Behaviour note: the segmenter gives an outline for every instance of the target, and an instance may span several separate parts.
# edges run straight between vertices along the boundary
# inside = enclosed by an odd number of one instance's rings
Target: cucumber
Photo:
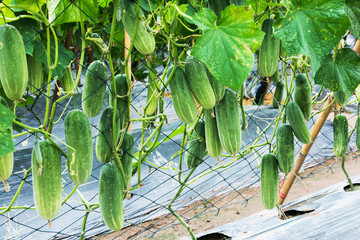
[[[111,163],[106,163],[108,164],[103,165],[101,169],[99,181],[99,205],[102,218],[104,222],[108,228],[114,231],[118,231],[122,229],[124,223],[123,200],[123,189],[124,191],[123,181],[120,169],[116,165]]]
[[[297,139],[301,142],[305,144],[307,144],[311,142],[310,133],[308,128],[306,124],[306,121],[302,112],[299,106],[296,102],[292,101],[294,102],[289,102],[286,107],[286,116],[288,120],[290,125],[292,128]]]
[[[232,155],[234,155],[239,152],[241,145],[242,138],[241,133],[241,128],[239,108],[237,100],[235,95],[230,89],[226,89],[224,97],[219,104],[215,106],[215,113],[217,126],[221,144],[226,152]]]
[[[271,77],[272,82],[276,84],[279,80],[280,78],[279,69],[279,65],[277,65],[277,68],[273,75]]]
[[[196,167],[203,162],[203,158],[205,157],[206,153],[205,131],[205,125],[203,121],[199,121],[196,125],[193,132],[192,133],[189,138],[186,147],[185,157],[185,161],[189,169],[190,168],[194,168]]]
[[[82,107],[85,114],[89,117],[94,117],[98,115],[102,109],[104,100],[106,87],[107,77],[108,70],[105,64],[99,61],[93,61],[89,66],[86,72],[84,86],[82,96]]]
[[[0,167],[1,165],[0,172],[0,181],[2,181],[4,182],[5,190],[6,192],[10,191],[9,185],[7,184],[6,180],[12,175],[14,164],[14,156],[13,152],[11,152],[4,155],[0,156]]]
[[[347,97],[345,92],[341,90],[337,91],[334,92],[334,97],[337,102],[339,105],[343,105],[348,101],[348,97]]]
[[[221,144],[218,132],[218,129],[215,116],[213,118],[212,114],[212,110],[207,110],[207,108],[204,112],[205,120],[205,137],[208,154],[212,157],[215,158],[219,157],[223,151],[223,148]]]
[[[264,21],[262,25],[261,30],[266,33],[259,49],[259,63],[258,70],[260,77],[264,78],[265,77],[270,77],[274,74],[278,67],[279,58],[280,50],[280,39],[274,38],[273,33],[272,26],[276,19],[269,18]]]
[[[28,78],[28,89],[30,93],[38,95],[41,91],[41,87],[43,86],[43,75],[44,71],[42,62],[36,60],[36,58],[32,56],[28,55],[27,56]]]
[[[181,121],[188,124],[192,123],[196,120],[197,116],[197,110],[196,105],[189,86],[183,69],[179,65],[175,70],[175,72],[169,84],[171,94],[171,98],[174,106],[175,111],[177,115]],[[168,71],[168,78],[172,70],[172,66]]]
[[[140,8],[138,25],[136,34],[135,39],[133,39],[135,48],[142,54],[147,55],[153,53],[155,49],[155,39],[153,35],[148,30],[146,26],[146,23],[143,21],[144,15],[141,9]],[[137,4],[135,3],[129,3],[125,10],[124,16],[122,20],[123,20],[124,27],[131,38],[133,37],[135,31],[136,23],[136,12]]]
[[[145,112],[146,116],[152,116],[156,115],[160,93],[159,91],[160,83],[159,79],[153,79],[149,84],[147,88],[148,90],[147,95],[147,99],[146,103]]]
[[[348,122],[347,117],[341,114],[339,114],[335,116],[333,124],[333,129],[334,139],[333,141],[334,153],[336,157],[340,157],[344,156],[347,150],[348,146]]]
[[[191,90],[195,98],[199,104],[205,109],[212,109],[215,105],[216,101],[214,92],[211,86],[209,79],[208,79],[204,65],[192,56],[188,56],[185,61],[185,73]]]
[[[117,74],[115,77],[117,96],[117,109],[120,115],[120,120],[119,118],[120,124],[120,129],[122,129],[126,127],[128,122],[129,122],[130,116],[130,99],[128,95],[129,93],[128,94],[129,87],[128,89],[127,79],[126,75],[122,74]],[[111,82],[110,86],[109,101],[109,106],[113,106],[113,85]]]
[[[72,181],[77,184],[82,184],[86,182],[89,178],[92,172],[93,160],[92,139],[91,132],[90,123],[87,116],[80,110],[73,110],[66,114],[64,126],[65,130],[65,136],[67,147],[67,165],[69,176]]]
[[[262,157],[261,164],[261,198],[263,206],[267,209],[273,209],[276,205],[278,198],[279,185],[279,181],[278,162],[274,154],[266,154]]]
[[[225,86],[220,83],[209,71],[205,65],[204,66],[206,70],[207,74],[207,75],[213,90],[215,97],[216,101],[216,105],[217,104],[221,101],[224,96],[225,92]]]
[[[130,185],[132,176],[132,167],[134,148],[134,141],[133,136],[129,133],[125,132],[123,137],[120,148],[120,154],[119,152],[121,162],[125,173],[125,185],[126,189]]]
[[[28,71],[27,62],[24,44],[22,37],[18,30],[13,26],[8,24],[0,25],[0,80],[5,93],[8,98],[14,101],[20,99],[23,95],[26,89],[28,82]]]
[[[63,77],[61,81],[62,87],[65,92],[70,92],[74,90],[75,88],[75,84],[72,73],[70,68],[66,68],[66,69],[63,74]]]
[[[295,101],[299,106],[303,113],[305,120],[309,120],[311,116],[312,104],[312,98],[311,94],[312,92],[311,87],[307,80],[305,75],[301,74],[297,74],[295,77],[295,82],[294,99]]]
[[[61,200],[62,187],[61,168],[61,163],[60,154],[58,150],[51,142],[47,140],[39,141],[39,146],[41,154],[42,160],[42,164],[39,164],[39,157],[36,153],[35,148],[33,149],[31,162],[32,164],[32,175],[33,193],[35,206],[36,210],[40,217],[44,219],[49,221],[57,216],[60,210],[62,201]],[[40,172],[39,170],[42,165],[42,169]]]
[[[284,125],[279,126],[276,133],[276,155],[278,162],[279,167],[281,172],[286,173],[284,174],[291,172],[293,168],[294,162],[294,136],[292,128],[288,125],[282,124]]]
[[[282,81],[278,81],[276,84],[276,88],[274,93],[273,98],[272,106],[275,108],[279,108],[282,102],[283,97],[284,87],[285,87],[283,82]]]
[[[113,157],[115,148],[114,149],[113,130],[113,116],[114,108],[110,106],[106,107],[102,114],[100,119],[98,128],[99,130],[99,134],[96,139],[96,155],[99,161],[103,163],[106,163],[110,161]],[[120,132],[120,127],[119,114],[117,109],[116,111],[116,128],[115,130],[117,134]]]

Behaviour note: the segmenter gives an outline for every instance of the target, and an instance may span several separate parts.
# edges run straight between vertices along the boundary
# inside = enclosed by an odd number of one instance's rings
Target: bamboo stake
[[[308,144],[304,144],[301,149],[300,153],[297,155],[292,172],[290,172],[287,176],[283,185],[279,191],[279,195],[278,202],[279,205],[283,204],[297,175],[298,174],[303,163],[305,159],[317,137],[325,122],[329,115],[332,110],[333,100],[334,99],[333,94],[331,94],[328,99],[326,104],[323,109],[324,111],[320,113],[320,114],[311,130],[310,134],[311,136],[311,142]]]
[[[127,65],[128,63],[128,73],[131,80],[131,53],[129,51],[131,43],[131,40],[129,35],[125,29],[124,32],[124,58],[125,60],[130,53],[130,55]],[[128,128],[128,132],[131,132],[131,123],[130,121]],[[131,118],[131,109],[130,107],[129,114]]]
[[[360,40],[357,40],[356,44],[355,45],[353,50],[356,51],[360,56]]]

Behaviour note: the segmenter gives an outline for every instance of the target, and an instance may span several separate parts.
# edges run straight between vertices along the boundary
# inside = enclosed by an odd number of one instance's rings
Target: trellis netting
[[[111,237],[122,239],[148,239],[181,223],[192,234],[187,222],[210,213],[218,213],[227,207],[241,203],[245,205],[260,194],[260,166],[262,155],[271,152],[276,153],[275,134],[279,125],[286,122],[285,105],[293,99],[294,73],[304,73],[312,86],[312,116],[306,125],[311,130],[334,90],[324,84],[316,84],[313,63],[306,55],[281,56],[279,64],[279,78],[285,85],[284,96],[278,109],[272,106],[275,87],[270,78],[261,78],[258,73],[258,55],[256,51],[260,45],[264,34],[260,31],[262,19],[259,13],[268,13],[276,19],[283,19],[276,13],[284,11],[284,2],[269,4],[270,8],[253,2],[252,9],[239,1],[225,9],[222,16],[228,20],[239,11],[243,13],[245,20],[233,19],[241,24],[251,20],[245,32],[254,40],[252,44],[241,38],[236,40],[245,45],[250,44],[246,49],[236,48],[234,52],[241,50],[243,66],[233,67],[240,72],[235,78],[244,77],[241,81],[226,82],[226,86],[239,85],[240,91],[231,91],[237,95],[242,131],[241,150],[233,156],[224,151],[217,159],[206,154],[198,167],[189,168],[185,162],[186,154],[192,146],[190,136],[196,124],[186,124],[181,121],[174,109],[174,99],[168,85],[174,75],[173,66],[183,67],[186,56],[196,49],[200,52],[200,48],[193,45],[206,35],[206,13],[216,20],[214,13],[210,13],[204,1],[170,1],[166,3],[159,1],[124,1],[118,5],[118,1],[65,1],[0,1],[3,17],[2,23],[13,25],[21,34],[28,59],[28,73],[36,71],[29,58],[36,59],[43,68],[39,86],[30,81],[22,98],[15,101],[6,98],[10,113],[1,110],[1,118],[9,117],[13,113],[14,168],[5,188],[0,189],[0,236],[6,239],[99,239],[112,232],[104,222],[99,203],[99,180],[101,170],[105,164],[99,161],[96,150],[98,138],[104,138],[110,128],[102,129],[99,124],[105,108],[113,104],[114,95],[128,104],[118,115],[119,120],[129,113],[130,120],[118,134],[122,136],[126,130],[134,137],[133,151],[116,148],[112,153],[112,162],[116,163],[122,156],[129,154],[132,161],[132,176],[129,187],[124,187],[124,226]],[[34,203],[34,174],[31,161],[36,150],[36,141],[50,140],[61,156],[61,211],[49,222],[39,216]],[[72,182],[66,162],[69,157],[64,126],[65,117],[71,111],[77,109],[84,110],[84,102],[91,99],[90,108],[94,108],[101,98],[100,90],[105,93],[102,109],[96,116],[89,117],[93,154],[92,169],[89,179],[84,183],[79,185]],[[333,121],[327,120],[321,129],[301,169],[312,169],[298,176],[300,180],[329,168],[340,161],[326,161],[333,158]],[[135,25],[155,36],[156,44],[155,53],[142,55],[140,48],[141,43],[126,41],[137,35],[125,34],[123,23],[130,4],[136,4]],[[357,116],[357,98],[353,96],[340,109],[348,118],[350,130],[348,153],[356,149],[355,123]],[[120,95],[113,92],[115,74],[124,74],[129,91]],[[356,40],[352,34],[344,31],[337,40],[345,49],[353,48]],[[101,78],[98,73],[89,68],[90,64],[98,60],[106,64],[107,78]],[[88,73],[97,80],[97,87],[90,92],[88,98],[84,97],[85,80]],[[203,109],[198,103],[196,121],[204,121]],[[204,63],[215,76],[219,75],[217,67],[209,64],[205,58]],[[295,156],[299,155],[303,144],[295,139]],[[72,85],[69,90],[65,78],[69,71]],[[155,104],[152,114],[146,114],[151,104]],[[7,89],[1,87],[1,96],[5,98]],[[110,146],[113,139],[105,138],[105,142]],[[225,24],[226,20],[220,20],[217,25]],[[286,174],[280,173],[281,182]],[[233,45],[223,45],[229,50]],[[334,109],[334,113],[339,113],[339,108]],[[331,35],[340,35],[337,31]],[[147,44],[152,44],[149,37]],[[0,128],[5,123],[0,121]],[[305,51],[300,53],[312,55]]]

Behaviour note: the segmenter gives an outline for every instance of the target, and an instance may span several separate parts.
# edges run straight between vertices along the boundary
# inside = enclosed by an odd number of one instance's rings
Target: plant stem
[[[345,168],[345,156],[346,155],[342,156],[342,162],[341,166],[344,173],[345,174],[350,186],[352,192],[353,191],[355,190],[352,182],[351,179],[348,174]]]

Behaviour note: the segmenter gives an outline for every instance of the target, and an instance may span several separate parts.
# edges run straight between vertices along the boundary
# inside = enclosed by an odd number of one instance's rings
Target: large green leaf
[[[15,0],[15,4],[19,6],[26,7],[36,12],[38,12],[41,8],[46,2],[46,0]]]
[[[345,0],[345,11],[351,23],[351,27],[350,28],[351,31],[359,40],[360,36],[360,1],[358,0]]]
[[[209,9],[204,9],[193,18],[194,23],[203,31],[202,35],[196,42],[192,50],[192,55],[199,60],[205,63],[212,75],[223,84],[235,90],[239,89],[241,85],[246,79],[252,68],[254,63],[254,58],[253,54],[259,47],[263,38],[264,34],[260,29],[260,27],[255,25],[253,18],[254,13],[253,10],[248,10],[244,7],[237,7],[230,4],[222,13],[220,21],[216,25],[217,19],[216,14]]]
[[[275,36],[281,39],[284,47],[290,55],[304,54],[310,56],[312,61],[312,69],[314,73],[318,70],[324,58],[330,53],[333,48],[339,41],[342,36],[350,25],[350,23],[344,11],[344,1],[334,0],[306,0],[302,1],[296,0],[287,1],[288,12],[285,17],[275,22],[273,26]]]
[[[82,20],[98,21],[98,5],[96,0],[81,0],[82,6],[79,5],[79,0],[48,0],[47,4],[49,12],[49,22],[54,25],[58,25],[64,23],[73,22],[77,22],[81,20],[80,15],[82,12]]]
[[[315,83],[323,86],[332,91],[337,91],[342,90],[348,98],[353,92],[360,83],[360,58],[356,52],[349,48],[345,48],[340,50],[336,56],[335,62],[330,54],[326,57],[315,77]]]
[[[39,31],[40,30],[40,26],[39,25],[35,20],[31,19],[19,19],[19,20],[9,23],[10,24],[17,28],[23,39],[24,44],[25,48],[26,54],[33,55],[34,46],[34,42],[37,36],[36,32],[35,30]]]
[[[12,111],[11,111],[6,107],[4,105],[0,104],[0,140],[1,138],[0,145],[0,156],[2,156],[10,152],[16,151],[15,150],[15,148],[12,137],[12,123],[15,118],[15,116]]]
[[[61,74],[70,63],[73,60],[74,56],[73,52],[67,49],[59,42],[58,47],[59,45],[58,54],[58,63],[56,67],[53,71],[52,73],[52,77],[58,76],[60,81],[62,77],[62,75]],[[47,58],[46,43],[43,41],[35,41],[34,48],[34,56],[38,61],[43,62],[45,67],[48,66]],[[53,65],[55,58],[55,50],[54,43],[52,40],[51,47],[51,56],[52,62],[51,62]],[[49,73],[49,69],[47,67],[45,68],[47,72],[48,73]]]
[[[271,2],[268,0],[246,0],[247,5],[251,5],[252,9],[257,13],[263,12],[266,8],[267,7],[266,2]],[[243,2],[242,4],[244,4]]]
[[[2,12],[3,13],[5,17],[11,18],[15,18],[15,15],[13,10],[7,7],[6,6],[11,5],[12,0],[3,0],[2,2],[1,0],[0,6],[5,6],[4,8],[1,8]],[[0,17],[1,15],[0,20],[0,25],[3,25],[4,23],[4,21],[1,14]]]

